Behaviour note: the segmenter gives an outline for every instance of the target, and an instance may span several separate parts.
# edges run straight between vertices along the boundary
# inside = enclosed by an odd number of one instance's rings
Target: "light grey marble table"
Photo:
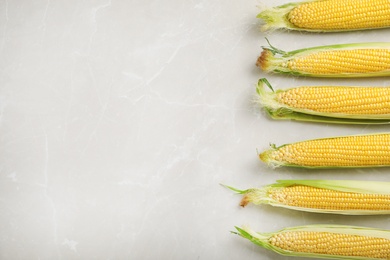
[[[313,171],[294,169],[270,169],[258,160],[256,151],[268,148],[269,143],[283,144],[311,138],[387,131],[390,126],[357,126],[327,125],[270,120],[253,102],[257,79],[266,76],[276,89],[307,84],[390,85],[389,78],[328,80],[294,78],[290,76],[265,75],[254,65],[267,36],[276,47],[288,50],[326,44],[389,40],[390,30],[381,30],[340,34],[309,34],[277,31],[265,34],[259,31],[260,22],[255,18],[260,4],[277,5],[288,1],[211,1],[39,0],[0,0],[0,259],[11,259],[288,259],[257,247],[230,232],[235,226],[248,225],[259,231],[273,231],[289,226],[322,223],[349,224],[390,229],[389,216],[360,217],[334,216],[296,212],[267,206],[239,208],[240,197],[219,184],[224,183],[243,189],[272,183],[279,179],[337,179],[390,180],[390,169],[338,170]]]

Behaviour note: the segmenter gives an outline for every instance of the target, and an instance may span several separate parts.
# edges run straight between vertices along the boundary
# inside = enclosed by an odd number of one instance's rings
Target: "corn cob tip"
[[[265,151],[261,153],[260,152],[259,157],[261,161],[266,162],[268,160],[269,156],[269,151]]]
[[[240,203],[240,206],[244,207],[250,203],[252,203],[256,205],[259,205],[265,203],[269,203],[270,199],[268,198],[267,194],[270,188],[269,186],[265,186],[261,188],[253,188],[246,190],[242,199]]]
[[[273,56],[273,54],[271,50],[267,49],[263,49],[263,50],[257,60],[256,65],[256,66],[260,68],[264,71],[265,71],[269,70],[270,60]]]
[[[222,184],[221,184],[222,186],[231,190],[238,193],[239,194],[244,194],[244,195],[239,205],[242,207],[244,207],[249,204],[249,203],[253,201],[253,191],[255,190],[250,189],[244,190],[240,190],[231,186],[226,185]]]
[[[293,26],[289,21],[287,18],[289,11],[293,9],[295,5],[296,4],[287,4],[287,5],[276,7],[267,8],[263,8],[260,12],[256,17],[256,18],[261,19],[264,23],[260,28],[260,30],[264,32],[267,31],[272,31],[277,29],[286,28]]]
[[[244,196],[240,202],[239,206],[240,205],[242,207],[246,207],[250,202],[251,201],[249,196],[247,194],[245,195]]]
[[[264,151],[258,155],[260,160],[267,164],[269,167],[274,168],[278,167],[282,165],[282,162],[275,160],[273,153],[275,149],[275,146],[273,145],[271,145],[271,149]]]
[[[272,115],[282,107],[280,103],[276,99],[276,93],[267,79],[263,78],[258,81],[258,83],[256,87],[256,93],[257,93],[253,101],[257,104],[267,112],[272,118]],[[272,91],[267,91],[266,89],[267,87]]]

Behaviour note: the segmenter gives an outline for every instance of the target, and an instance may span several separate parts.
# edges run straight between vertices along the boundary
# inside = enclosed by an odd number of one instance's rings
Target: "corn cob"
[[[256,205],[263,204],[267,204],[278,207],[282,207],[290,209],[310,212],[339,214],[350,215],[369,215],[390,214],[390,182],[359,181],[307,180],[279,180],[277,183],[265,186],[261,188],[254,188],[246,190],[239,190],[229,186],[225,186],[230,189],[244,195],[240,204],[244,208],[249,202]]]
[[[272,149],[264,151],[259,155],[260,159],[272,167],[283,166],[289,166],[311,168],[364,167],[371,167],[390,166],[390,134],[386,133],[381,134],[359,135],[338,137],[309,140],[280,146],[271,145]]]
[[[358,87],[336,86],[312,86],[298,87],[285,90],[280,90],[274,91],[272,87],[267,80],[263,78],[258,81],[257,90],[258,97],[257,101],[273,119],[291,119],[295,120],[334,123],[363,124],[386,124],[390,123],[390,87]],[[264,85],[268,86],[273,92],[267,92]]]
[[[390,43],[362,43],[344,44],[323,46],[301,49],[289,52],[282,51],[270,45],[269,47],[263,47],[263,51],[257,61],[256,65],[266,72],[272,72],[296,75],[298,76],[321,77],[363,77],[390,76]]]
[[[390,231],[386,230],[352,226],[332,225],[309,225],[305,226],[286,228],[274,233],[259,233],[252,230],[247,227],[242,228],[236,227],[238,232],[231,232],[248,239],[255,244],[283,255],[292,256],[337,259],[390,259]]]
[[[257,18],[263,19],[266,23],[262,28],[263,31],[280,28],[294,30],[320,32],[325,32],[348,31],[370,29],[390,27],[390,1],[386,0],[324,0],[320,1],[310,1],[291,3],[280,6],[267,9],[258,14]]]

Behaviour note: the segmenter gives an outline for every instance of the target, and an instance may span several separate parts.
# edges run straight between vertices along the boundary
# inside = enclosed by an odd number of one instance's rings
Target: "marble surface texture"
[[[288,2],[284,0],[273,1],[129,0],[0,0],[0,259],[245,259],[282,260],[287,258],[257,247],[230,232],[235,226],[248,225],[259,231],[273,231],[290,226],[321,223],[348,224],[390,229],[389,216],[338,216],[298,212],[267,206],[239,208],[240,196],[219,185],[223,183],[244,189],[272,183],[279,179],[326,179],[390,180],[390,169],[330,170],[313,171],[287,168],[271,169],[258,160],[256,151],[268,148],[269,143],[281,144],[313,138],[388,131],[389,126],[359,126],[329,125],[270,120],[253,102],[258,78],[266,76],[276,89],[307,84],[390,85],[389,78],[357,79],[314,79],[264,74],[254,65],[266,37],[277,47],[288,50],[326,44],[389,40],[390,30],[380,30],[348,33],[314,34],[279,31],[264,33],[259,30],[260,22],[255,18],[260,5],[276,5]]]

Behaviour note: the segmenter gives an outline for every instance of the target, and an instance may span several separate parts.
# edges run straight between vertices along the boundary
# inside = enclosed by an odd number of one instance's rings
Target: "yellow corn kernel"
[[[247,228],[236,228],[238,232],[233,232],[251,241],[255,244],[283,255],[291,256],[310,257],[338,259],[390,259],[390,232],[386,230],[375,229],[360,227],[333,225],[311,225],[288,228],[272,233],[259,233]]]
[[[347,44],[322,46],[297,50],[289,52],[285,52],[272,47],[263,47],[263,51],[258,59],[256,64],[263,70],[269,72],[274,72],[316,77],[362,77],[385,76],[390,75],[390,43],[356,43],[354,44]]]
[[[272,149],[265,151],[259,155],[260,159],[271,166],[295,166],[313,168],[355,167],[369,167],[390,166],[390,134],[385,133],[381,134],[361,135],[339,137],[318,139],[299,142],[291,144],[287,144],[279,147],[272,147]]]
[[[262,19],[267,23],[263,26],[263,30],[283,28],[293,30],[316,31],[324,32],[347,31],[382,28],[390,26],[390,2],[387,0],[322,0],[318,1],[300,2],[287,4],[262,11],[257,17]]]

